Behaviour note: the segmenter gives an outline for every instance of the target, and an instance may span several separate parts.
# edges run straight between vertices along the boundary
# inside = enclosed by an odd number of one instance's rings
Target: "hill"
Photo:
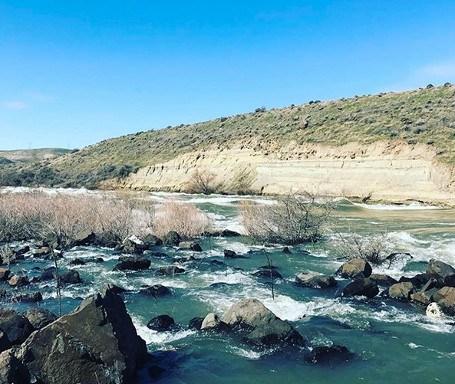
[[[210,121],[133,134],[103,141],[99,143],[42,163],[40,167],[48,172],[53,185],[160,190],[184,190],[190,187],[192,175],[203,174],[221,191],[238,193],[242,189],[255,192],[275,193],[291,187],[293,182],[275,182],[273,178],[265,180],[260,171],[261,163],[270,168],[286,166],[295,170],[312,160],[320,159],[331,166],[339,160],[357,162],[373,158],[394,160],[403,172],[414,163],[398,163],[402,160],[426,160],[428,164],[413,164],[421,168],[431,166],[422,173],[434,172],[432,181],[437,189],[450,193],[454,187],[452,173],[455,160],[455,86],[447,83],[443,86],[423,88],[406,92],[359,96],[332,101],[312,101],[303,105],[267,110],[260,108],[249,114],[221,117]],[[236,158],[236,165],[222,167],[223,159],[214,160],[223,152],[230,155],[224,160],[225,165]],[[350,191],[346,194],[360,196],[375,193],[366,186],[363,191]],[[23,168],[14,172],[36,172],[37,168]],[[158,178],[150,176],[160,168],[163,173]],[[181,181],[172,180],[171,173]],[[321,169],[325,166],[321,163],[316,168]],[[385,165],[377,163],[375,169]],[[325,184],[323,177],[319,182]],[[297,185],[300,189],[306,185]]]

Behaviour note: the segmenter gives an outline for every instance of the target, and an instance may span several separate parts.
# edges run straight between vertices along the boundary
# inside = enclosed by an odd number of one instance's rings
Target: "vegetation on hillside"
[[[447,83],[443,86],[435,87],[430,85],[425,88],[401,93],[384,93],[325,102],[313,101],[303,105],[269,110],[260,107],[253,113],[218,118],[210,121],[189,125],[181,125],[160,130],[143,132],[107,140],[49,161],[39,168],[50,167],[53,185],[97,187],[102,180],[121,178],[143,166],[165,162],[183,153],[208,148],[230,148],[235,142],[266,155],[283,145],[292,142],[299,144],[320,143],[337,146],[352,142],[367,144],[380,140],[398,141],[412,144],[421,143],[433,146],[440,161],[455,164],[455,86]],[[38,175],[36,181],[37,167],[7,166],[0,176],[0,184],[5,184],[5,173],[16,174],[16,178],[6,177],[6,181],[13,179],[23,184],[38,184],[42,181]],[[30,172],[34,175],[24,178],[23,172]]]

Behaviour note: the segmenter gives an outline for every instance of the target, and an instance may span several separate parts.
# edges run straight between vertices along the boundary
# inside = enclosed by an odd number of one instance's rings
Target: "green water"
[[[455,319],[431,319],[425,316],[424,310],[406,303],[398,303],[378,296],[372,299],[359,298],[349,299],[339,297],[348,280],[338,280],[338,287],[327,291],[298,287],[293,283],[295,275],[305,270],[333,274],[341,263],[335,239],[351,230],[364,236],[386,232],[392,247],[398,251],[412,253],[413,259],[402,259],[390,267],[375,268],[374,272],[386,273],[394,277],[409,276],[425,269],[425,262],[435,257],[455,266],[455,211],[447,209],[423,209],[417,206],[408,209],[392,206],[359,206],[341,200],[335,213],[335,219],[324,241],[318,244],[292,247],[290,255],[282,253],[282,246],[258,246],[243,238],[221,238],[200,240],[205,252],[194,254],[198,260],[180,265],[186,270],[183,274],[157,278],[152,270],[160,266],[171,264],[174,256],[188,256],[194,253],[166,247],[157,249],[168,254],[168,258],[152,258],[151,270],[136,272],[112,272],[118,257],[109,250],[90,247],[76,248],[66,253],[61,267],[69,269],[69,261],[77,257],[83,258],[104,257],[105,263],[90,263],[76,267],[87,284],[68,287],[64,290],[63,310],[68,311],[77,306],[84,297],[99,290],[107,283],[113,283],[129,290],[124,296],[126,304],[140,335],[146,340],[149,350],[166,372],[158,379],[159,383],[320,383],[384,383],[388,382],[421,383],[453,383],[455,371]],[[304,362],[301,353],[274,353],[254,350],[249,346],[220,334],[203,334],[187,330],[186,326],[191,318],[213,312],[221,316],[235,301],[247,297],[257,298],[278,316],[290,322],[313,346],[338,344],[346,346],[354,355],[353,360],[320,365]],[[237,197],[175,195],[174,198],[192,202],[212,215],[220,228],[238,229]],[[146,328],[147,321],[158,314],[170,314],[182,328],[176,332],[157,333]],[[273,298],[270,282],[255,278],[251,273],[267,263],[268,257],[285,279],[273,285]],[[173,296],[155,299],[142,296],[138,292],[142,284],[162,284],[172,288]],[[59,308],[51,282],[30,289],[40,289],[45,299],[41,305],[57,313]],[[29,259],[13,267],[33,274],[33,267],[47,268],[50,262]],[[225,260],[222,253],[226,247],[244,255],[243,259]],[[226,262],[219,266],[210,265],[211,259]],[[140,383],[157,382],[143,376]],[[169,195],[159,194],[155,198],[166,199]],[[18,308],[24,311],[28,305],[22,304]]]

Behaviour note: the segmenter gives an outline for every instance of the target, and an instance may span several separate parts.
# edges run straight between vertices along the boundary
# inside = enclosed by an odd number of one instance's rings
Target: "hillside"
[[[38,162],[43,160],[47,160],[55,158],[71,152],[67,149],[57,148],[41,148],[39,149],[32,149],[10,150],[0,150],[0,162],[8,163],[17,162]]]
[[[447,83],[443,86],[426,88],[400,93],[385,93],[323,102],[313,101],[303,105],[265,111],[261,110],[247,114],[222,117],[206,122],[138,133],[104,141],[49,161],[45,165],[54,178],[53,185],[126,188],[154,190],[186,190],[196,169],[209,175],[215,186],[225,192],[241,192],[240,190],[269,193],[281,192],[295,184],[291,179],[286,183],[273,180],[273,168],[286,166],[288,174],[305,167],[304,162],[324,160],[326,164],[312,164],[320,171],[332,167],[331,176],[338,167],[335,160],[344,161],[339,167],[362,166],[369,157],[380,161],[374,164],[370,162],[368,168],[400,169],[396,177],[398,181],[417,166],[421,170],[414,177],[426,177],[437,189],[450,194],[455,187],[453,172],[455,161],[455,86]],[[344,192],[336,188],[333,192],[360,196],[373,193],[373,187],[378,190],[382,175],[377,174],[372,188],[364,185],[361,191]],[[271,176],[261,171],[261,164],[270,168]],[[423,186],[431,200],[430,185]],[[319,177],[322,185],[326,179],[323,171]],[[220,164],[212,169],[216,156]],[[232,167],[222,165],[236,160]],[[392,194],[391,199],[406,197]],[[346,176],[363,177],[361,173]],[[381,164],[381,160],[387,160],[389,165]],[[418,190],[412,198],[419,199]],[[158,168],[165,174],[156,175]],[[286,176],[277,168],[280,177]],[[218,158],[224,152],[228,156]],[[180,181],[172,180],[171,174]],[[306,185],[296,185],[302,189]]]

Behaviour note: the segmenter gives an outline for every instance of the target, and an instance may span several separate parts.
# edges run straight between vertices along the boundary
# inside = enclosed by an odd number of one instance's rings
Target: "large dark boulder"
[[[131,236],[131,237],[123,241],[123,243],[118,247],[121,252],[130,254],[139,255],[143,254],[144,251],[147,250],[147,247],[142,240],[134,236]]]
[[[94,384],[124,384],[133,382],[137,366],[147,354],[145,342],[137,334],[131,319],[127,312],[122,299],[108,288],[101,294],[94,295],[86,299],[74,311],[32,334],[20,347],[16,353],[16,357],[26,365],[35,381],[50,384],[71,384],[75,383]]]
[[[182,237],[175,231],[170,231],[164,236],[163,241],[164,245],[171,246],[178,246],[178,244],[182,241]]]
[[[119,261],[114,268],[114,270],[118,270],[122,271],[129,270],[145,270],[149,268],[151,264],[150,260],[144,257],[140,256],[123,256],[119,258]]]
[[[139,292],[144,295],[148,295],[154,297],[156,300],[156,298],[165,296],[172,295],[172,291],[167,287],[160,284],[154,284],[156,285],[146,286],[142,287]]]
[[[416,274],[415,276],[409,277],[404,277],[404,276],[399,279],[399,283],[406,282],[410,282],[417,289],[419,289],[423,287],[430,280],[432,280],[435,284],[441,288],[444,286],[444,278],[441,276],[433,274],[423,273],[419,273],[421,274]]]
[[[150,329],[161,332],[171,330],[174,326],[175,328],[175,323],[174,319],[170,316],[166,314],[162,314],[164,315],[160,315],[153,318],[147,323],[147,327]]]
[[[30,384],[31,378],[30,374],[25,364],[24,364],[15,357],[10,350],[6,350],[0,354],[0,384]]]
[[[0,308],[0,328],[6,335],[8,339],[12,345],[20,344],[26,340],[27,338],[34,330],[28,319],[19,313],[14,310],[5,308]]]
[[[45,308],[41,308],[37,307],[38,308],[32,308],[27,310],[24,315],[29,321],[35,330],[40,329],[56,320],[57,316]]]
[[[222,252],[224,253],[224,257],[227,258],[239,258],[239,256],[235,251],[227,249],[226,249]]]
[[[64,284],[78,284],[82,283],[82,280],[80,276],[78,271],[74,270],[69,270],[67,273],[60,276],[60,281]]]
[[[356,296],[366,296],[367,298],[371,298],[375,296],[379,293],[379,289],[375,281],[368,278],[360,278],[353,281],[346,286],[343,290],[343,296],[347,297]]]
[[[78,246],[84,246],[93,244],[96,240],[96,236],[94,232],[89,230],[83,230],[76,234],[75,236],[69,243],[70,248]]]
[[[345,263],[337,270],[336,274],[344,278],[366,277],[370,276],[372,272],[372,268],[370,264],[365,260],[361,258],[355,258],[350,260]]]
[[[304,338],[288,323],[280,319],[268,309],[257,299],[243,299],[231,306],[221,320],[229,326],[231,330],[237,330],[243,333],[243,339],[247,342],[259,346],[303,346],[305,342]]]
[[[143,242],[147,248],[148,249],[150,249],[157,246],[161,246],[163,243],[163,241],[159,238],[157,236],[150,234],[148,234],[141,238]]]
[[[12,347],[11,343],[8,338],[7,334],[0,329],[0,353]]]
[[[295,280],[297,284],[306,287],[318,289],[324,289],[334,287],[338,284],[337,283],[334,277],[316,273],[301,273],[296,276]]]
[[[438,275],[444,278],[451,275],[455,275],[455,268],[454,268],[450,265],[438,260],[432,259],[428,262],[428,264],[426,269],[426,273],[432,275]]]

